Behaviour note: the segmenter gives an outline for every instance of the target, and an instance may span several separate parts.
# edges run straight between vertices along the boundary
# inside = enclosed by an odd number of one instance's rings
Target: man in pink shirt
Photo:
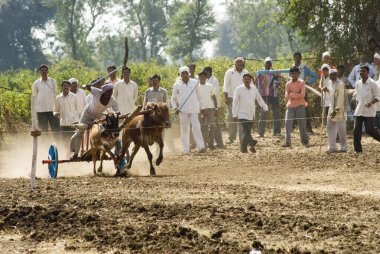
[[[307,105],[305,98],[305,83],[303,80],[299,79],[300,71],[296,66],[290,67],[290,73],[292,80],[287,83],[285,89],[285,97],[288,101],[286,107],[287,107],[285,119],[285,128],[286,126],[285,141],[283,147],[291,147],[291,134],[293,127],[293,123],[296,119],[299,127],[300,136],[302,144],[306,147],[309,147],[309,139],[306,130],[306,116],[305,109]]]

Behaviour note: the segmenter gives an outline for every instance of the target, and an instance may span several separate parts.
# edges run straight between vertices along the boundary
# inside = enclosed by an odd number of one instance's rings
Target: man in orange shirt
[[[296,118],[299,128],[300,136],[302,144],[306,147],[309,147],[309,139],[306,130],[306,116],[305,109],[307,105],[305,98],[305,81],[299,79],[300,71],[296,66],[290,67],[290,73],[292,80],[287,83],[285,89],[285,97],[288,101],[286,107],[287,107],[285,119],[285,128],[286,126],[285,141],[283,147],[291,147],[291,134],[293,127],[293,123]]]

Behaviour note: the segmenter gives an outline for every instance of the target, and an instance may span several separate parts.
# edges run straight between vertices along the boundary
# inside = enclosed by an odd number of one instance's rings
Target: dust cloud
[[[19,133],[5,138],[2,144],[0,152],[0,177],[5,178],[29,178],[31,170],[32,160],[33,137],[28,133]],[[43,135],[38,138],[38,148],[36,174],[37,178],[49,178],[48,169],[47,165],[42,165],[42,160],[48,159],[48,149],[53,142],[56,143],[59,156],[59,159],[70,159],[69,145],[60,141],[55,142],[53,135]],[[65,177],[88,176],[93,175],[93,162],[71,162],[69,163],[60,163],[58,169],[58,177]],[[149,176],[149,163],[144,149],[140,148],[133,162],[132,167],[128,172],[130,176]],[[179,130],[178,126],[173,126],[173,128],[165,130],[165,141],[164,156],[171,154],[178,154],[180,151]],[[108,176],[114,175],[115,171],[114,166],[112,161],[103,161],[103,173]],[[154,162],[157,157],[159,152],[158,145],[155,144],[150,147],[154,157]],[[130,154],[134,144],[130,145]],[[96,168],[100,165],[97,161]]]

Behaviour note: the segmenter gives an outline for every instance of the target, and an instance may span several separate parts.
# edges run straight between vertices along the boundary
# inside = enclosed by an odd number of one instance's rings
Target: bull
[[[147,155],[150,165],[150,175],[155,177],[156,172],[152,162],[153,156],[149,148],[149,147],[155,143],[159,144],[159,155],[156,161],[156,166],[160,165],[163,159],[163,149],[164,145],[163,138],[163,132],[164,128],[170,128],[171,125],[169,117],[169,109],[166,103],[159,102],[157,103],[148,103],[146,107],[146,112],[142,115],[136,116],[126,124],[122,131],[122,150],[120,156],[122,159],[127,153],[127,157],[130,158],[126,167],[130,169],[135,156],[141,147],[143,147]],[[134,143],[131,156],[129,156],[129,147],[132,142]]]

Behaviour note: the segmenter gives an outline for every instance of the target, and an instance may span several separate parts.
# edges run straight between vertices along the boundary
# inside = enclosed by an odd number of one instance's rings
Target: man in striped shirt
[[[300,71],[296,66],[290,67],[290,74],[292,79],[286,84],[285,91],[285,97],[288,101],[286,107],[287,107],[285,119],[285,128],[286,126],[285,141],[283,147],[291,147],[291,134],[293,127],[293,123],[296,119],[299,127],[300,136],[302,144],[306,147],[309,147],[309,139],[306,130],[306,116],[305,109],[307,105],[305,98],[305,81],[299,79]]]

